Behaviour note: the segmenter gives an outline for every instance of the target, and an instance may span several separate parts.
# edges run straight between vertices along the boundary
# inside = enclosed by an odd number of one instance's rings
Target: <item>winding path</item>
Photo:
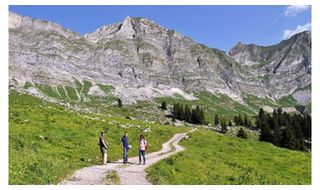
[[[153,185],[146,179],[146,175],[145,169],[161,160],[184,150],[184,148],[177,144],[186,136],[187,133],[192,132],[197,129],[193,129],[186,133],[178,133],[174,135],[171,139],[163,144],[161,151],[151,153],[146,155],[146,165],[137,165],[139,161],[138,157],[129,158],[129,164],[125,165],[122,164],[122,160],[115,162],[109,163],[106,165],[97,165],[83,168],[77,171],[70,177],[60,183],[60,185],[102,185],[106,184],[105,179],[108,171],[116,171],[120,179],[120,185]]]

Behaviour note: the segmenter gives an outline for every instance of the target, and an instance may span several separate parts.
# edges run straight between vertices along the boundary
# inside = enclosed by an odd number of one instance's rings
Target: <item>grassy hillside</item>
[[[141,133],[145,135],[148,140],[150,147],[149,151],[156,151],[161,149],[161,144],[171,138],[174,133],[188,130],[185,128],[180,128],[169,126],[162,126],[157,124],[147,123],[140,121],[124,119],[124,117],[116,117],[73,112],[66,111],[64,107],[55,105],[31,96],[11,91],[9,97],[9,184],[55,184],[82,167],[100,163],[100,153],[98,143],[99,132],[105,128],[109,129],[106,138],[111,146],[109,153],[109,159],[114,161],[122,158],[122,151],[120,147],[120,138],[126,128],[129,132],[129,139],[133,147],[132,151],[129,152],[129,156],[137,156],[138,137]],[[147,128],[151,128],[151,132],[145,133],[142,131]],[[119,116],[122,110],[119,109]]]
[[[113,95],[114,86],[103,84],[96,84],[98,90],[105,94],[103,95],[95,95],[89,94],[90,88],[93,87],[93,83],[89,81],[81,81],[75,80],[74,86],[54,86],[42,84],[33,84],[29,82],[25,82],[24,89],[27,89],[34,86],[46,96],[64,102],[68,102],[72,105],[80,106],[83,108],[90,108],[95,110],[98,112],[108,113],[112,115],[116,115],[125,113],[129,115],[143,120],[149,117],[152,120],[157,120],[157,118],[161,117],[154,108],[156,103],[160,105],[163,100],[172,105],[175,103],[187,104],[191,106],[199,105],[205,107],[205,114],[209,123],[212,123],[214,115],[217,114],[231,120],[235,115],[242,114],[246,114],[249,116],[256,116],[261,106],[280,107],[293,107],[299,105],[297,101],[291,96],[284,97],[277,101],[248,94],[242,94],[244,103],[240,103],[224,94],[213,94],[206,91],[199,92],[194,94],[198,99],[192,101],[184,99],[182,96],[178,95],[170,97],[161,97],[155,98],[155,101],[139,101],[135,104],[128,106],[120,111],[114,106],[109,106],[116,104],[118,98]]]
[[[215,113],[228,119],[233,119],[235,115],[242,114],[246,114],[249,116],[256,116],[261,106],[268,106],[277,108],[278,107],[289,107],[298,105],[293,98],[286,97],[277,102],[267,98],[261,98],[251,95],[247,94],[243,94],[244,105],[223,94],[214,94],[205,91],[194,94],[199,100],[187,100],[180,96],[168,97],[163,97],[155,98],[156,102],[159,104],[164,101],[172,105],[175,103],[179,103],[184,105],[188,103],[189,107],[199,105],[205,108],[205,112],[206,118],[209,123],[213,123],[213,120]]]
[[[147,169],[148,175],[148,179],[155,184],[311,184],[311,157],[310,153],[293,151],[276,147],[271,144],[252,140],[245,140],[237,138],[228,137],[206,130],[199,130],[190,134],[191,138],[180,143],[186,150],[176,155],[161,161]]]
[[[189,107],[199,105],[204,107],[206,117],[208,122],[211,123],[213,122],[214,114],[217,114],[225,116],[227,118],[233,118],[235,114],[236,115],[240,113],[245,113],[249,115],[254,115],[256,114],[255,110],[251,110],[248,106],[243,105],[237,102],[226,95],[222,94],[212,94],[208,92],[201,92],[197,94],[194,95],[199,99],[197,100],[187,100],[182,97],[177,96],[173,97],[162,97],[156,98],[156,102],[160,103],[159,104],[163,101],[165,101],[169,104],[173,105],[175,103],[180,103],[184,105],[188,103]]]

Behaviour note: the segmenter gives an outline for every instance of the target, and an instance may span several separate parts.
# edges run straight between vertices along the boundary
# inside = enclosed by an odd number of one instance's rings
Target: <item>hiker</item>
[[[104,134],[107,132],[103,131],[100,133],[99,142],[100,149],[102,156],[102,161],[104,165],[107,164],[107,151],[109,147],[108,143],[109,142],[105,141]]]
[[[128,154],[129,146],[128,137],[128,133],[129,132],[125,131],[124,135],[121,139],[121,144],[123,151],[123,163],[126,164],[128,163]]]
[[[143,135],[140,135],[139,146],[139,164],[137,165],[141,165],[141,155],[143,158],[143,165],[145,165],[145,151],[147,148],[147,141],[145,140]]]

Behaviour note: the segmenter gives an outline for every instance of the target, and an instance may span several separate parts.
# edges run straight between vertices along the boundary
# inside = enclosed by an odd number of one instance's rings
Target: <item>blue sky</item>
[[[167,28],[176,30],[184,35],[189,37],[198,42],[205,44],[210,47],[218,48],[227,51],[239,41],[243,43],[254,43],[260,45],[271,45],[289,37],[297,32],[311,29],[311,7],[307,6],[9,6],[9,10],[23,15],[46,20],[58,23],[64,27],[81,34],[91,32],[104,25],[122,21],[127,15],[144,17],[150,19]]]

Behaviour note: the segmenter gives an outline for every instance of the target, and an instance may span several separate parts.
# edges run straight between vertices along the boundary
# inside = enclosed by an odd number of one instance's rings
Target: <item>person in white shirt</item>
[[[145,140],[143,135],[140,135],[139,146],[139,166],[141,163],[141,157],[143,157],[143,164],[144,166],[146,161],[145,156],[145,152],[148,146],[147,145],[147,141]]]

